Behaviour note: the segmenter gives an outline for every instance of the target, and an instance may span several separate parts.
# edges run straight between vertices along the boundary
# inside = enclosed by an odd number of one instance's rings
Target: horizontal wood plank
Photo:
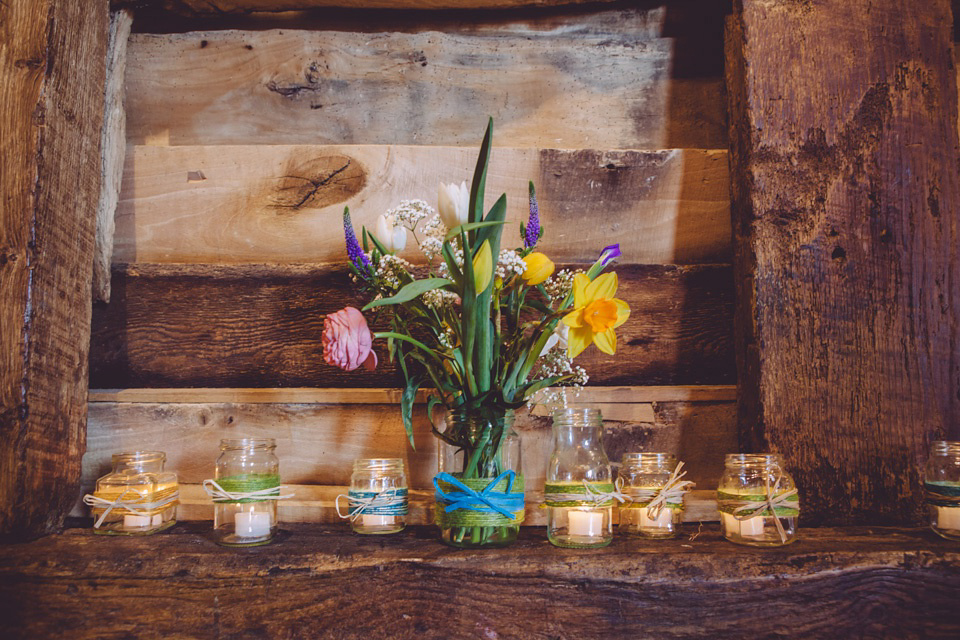
[[[350,30],[304,30],[300,23],[284,29],[198,31],[168,34],[136,34],[131,38],[127,76],[128,135],[135,144],[363,144],[476,145],[488,114],[498,122],[497,145],[572,148],[649,149],[677,147],[726,148],[722,69],[714,61],[721,56],[686,55],[679,61],[676,39],[651,37],[647,25],[637,30],[581,28],[575,16],[545,37],[531,37],[509,25],[499,32],[491,24],[483,32],[422,30],[409,32]]]
[[[439,544],[434,527],[413,527],[396,536],[357,536],[343,526],[287,525],[277,543],[247,551],[218,547],[209,538],[209,524],[182,524],[160,536],[105,539],[81,528],[24,545],[0,547],[0,635],[11,638],[60,637],[66,628],[74,637],[311,637],[366,638],[388,636],[399,639],[446,638],[700,638],[709,637],[910,638],[954,638],[960,631],[960,609],[955,605],[960,583],[960,550],[923,529],[865,528],[801,529],[799,543],[780,549],[748,549],[723,541],[716,526],[708,525],[691,541],[698,527],[688,524],[678,541],[647,541],[617,536],[606,550],[557,549],[548,543],[543,528],[525,527],[516,545],[498,550],[456,551]]]
[[[83,460],[82,487],[89,492],[97,478],[109,471],[111,454],[131,450],[163,450],[167,455],[167,467],[177,472],[182,483],[200,483],[211,476],[222,438],[269,437],[276,439],[283,482],[300,485],[348,485],[355,458],[403,457],[412,489],[429,490],[437,470],[437,442],[423,404],[414,408],[414,450],[410,449],[401,421],[398,404],[370,404],[228,403],[211,401],[183,403],[134,403],[90,402],[87,447]],[[713,489],[721,472],[724,454],[737,449],[733,401],[717,402],[663,402],[609,405],[633,410],[631,414],[605,419],[605,448],[615,468],[626,451],[671,451],[685,461],[689,479],[699,483],[700,489]],[[551,419],[521,412],[514,425],[521,439],[524,472],[529,490],[542,490],[552,446]]]
[[[375,229],[378,216],[406,199],[422,199],[436,207],[439,183],[470,181],[476,160],[476,148],[397,146],[264,146],[135,147],[127,159],[114,245],[114,263],[267,263],[334,262],[345,260],[342,220],[343,206],[350,206],[355,228]],[[504,246],[519,246],[518,224],[528,218],[528,182],[535,181],[545,231],[540,247],[558,262],[593,262],[602,247],[619,240],[624,262],[662,264],[729,263],[731,242],[727,156],[726,151],[670,150],[652,152],[500,148],[493,151],[487,182],[488,205],[502,192],[508,196],[508,218]],[[425,261],[412,235],[401,256],[418,264]]]
[[[520,7],[537,6],[549,7],[596,2],[611,2],[615,0],[110,0],[112,7],[124,7],[147,8],[157,7],[188,14],[229,14],[234,13],[299,11],[322,8],[352,8],[375,9],[426,10],[449,9],[467,10],[474,9],[504,9]]]
[[[400,402],[401,392],[400,388],[371,388],[361,389],[339,388],[250,388],[244,389],[216,388],[139,389],[90,389],[88,396],[89,402],[136,403],[239,403],[254,404],[263,403],[288,404],[396,404]],[[565,392],[570,400],[575,402],[612,404],[625,403],[734,401],[736,397],[736,385],[688,385],[683,386],[611,387],[584,387],[580,389],[567,388]],[[428,391],[421,390],[417,396],[417,402],[425,402]]]
[[[138,265],[115,269],[110,304],[95,306],[91,355],[91,386],[97,388],[156,387],[398,387],[398,375],[382,351],[378,372],[345,372],[322,362],[320,341],[324,315],[348,305],[362,307],[364,302],[353,293],[344,269],[313,265],[264,266]],[[595,385],[733,384],[735,378],[732,355],[732,276],[728,266],[681,267],[625,264],[617,269],[621,286],[618,295],[632,306],[631,320],[618,330],[618,356],[609,358],[592,347],[579,358]]]

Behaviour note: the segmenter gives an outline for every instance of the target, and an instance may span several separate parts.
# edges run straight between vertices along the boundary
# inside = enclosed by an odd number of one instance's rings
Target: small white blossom
[[[514,275],[522,274],[526,270],[526,265],[523,260],[515,250],[507,249],[501,251],[498,260],[496,271],[496,276],[504,280],[507,280]]]
[[[582,273],[582,270],[572,271],[567,269],[563,269],[551,276],[544,284],[545,289],[550,297],[556,299],[562,299],[572,291],[574,277],[575,273]]]
[[[429,220],[422,230],[423,238],[418,238],[418,242],[422,251],[428,259],[432,261],[436,257],[440,255],[442,251],[443,242],[446,234],[446,229],[439,217],[435,215],[429,219]]]
[[[384,215],[393,217],[397,225],[401,225],[413,231],[419,222],[431,215],[436,215],[435,210],[423,200],[419,199],[412,200],[404,200],[396,207],[387,211]]]
[[[382,256],[376,266],[375,276],[380,279],[382,283],[395,289],[400,288],[401,276],[408,273],[412,266],[409,262],[395,255],[388,254]]]
[[[458,299],[457,294],[443,289],[433,289],[422,294],[423,301],[428,306],[438,310],[443,307],[453,305]]]

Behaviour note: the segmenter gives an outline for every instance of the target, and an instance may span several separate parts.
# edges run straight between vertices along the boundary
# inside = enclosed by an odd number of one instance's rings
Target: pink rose
[[[377,364],[377,357],[372,348],[373,337],[361,312],[354,307],[347,307],[335,313],[327,315],[324,320],[324,328],[322,339],[324,361],[347,371],[355,370],[362,364],[369,370],[374,370]]]

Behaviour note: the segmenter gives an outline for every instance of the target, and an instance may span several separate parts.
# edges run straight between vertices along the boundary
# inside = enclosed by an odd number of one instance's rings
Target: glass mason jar
[[[163,469],[166,457],[164,452],[154,451],[135,451],[113,454],[112,459],[112,471],[98,480],[93,495],[86,498],[84,502],[92,507],[95,533],[111,535],[148,535],[164,530],[175,524],[179,492],[177,474]]]
[[[275,454],[275,440],[270,438],[244,438],[240,439],[222,439],[220,445],[221,453],[216,463],[215,480],[223,490],[235,495],[261,491],[267,496],[280,494],[279,460]],[[226,546],[256,546],[269,543],[275,534],[277,527],[277,499],[254,496],[234,500],[214,498],[214,532],[216,542]]]
[[[731,542],[753,546],[783,546],[796,540],[799,511],[799,498],[793,478],[783,469],[780,456],[776,454],[727,454],[725,461],[725,469],[720,480],[717,497],[723,535]]]
[[[670,480],[677,467],[677,461],[674,455],[667,453],[624,453],[619,476],[624,479],[623,493],[631,498],[632,502],[621,505],[619,530],[624,533],[653,538],[670,538],[678,536],[683,508],[682,493],[678,499],[672,498],[658,511],[648,510],[647,506]]]
[[[600,411],[596,409],[576,408],[561,408],[553,412],[554,448],[548,465],[544,497],[544,502],[548,509],[548,538],[555,546],[573,548],[594,548],[609,545],[612,540],[613,500],[609,495],[615,491],[610,464],[602,444],[603,423]]]
[[[934,532],[947,539],[960,540],[960,442],[936,441],[932,443],[931,452],[927,463],[924,482],[929,513],[929,521]]]
[[[355,532],[363,534],[389,534],[402,531],[405,527],[408,510],[408,489],[403,460],[399,458],[386,458],[382,459],[355,459],[348,496],[351,525]]]
[[[522,474],[520,440],[513,428],[514,411],[482,411],[475,413],[448,411],[438,452],[439,474],[433,479],[436,491],[435,522],[440,527],[441,541],[458,548],[499,547],[515,542],[524,518],[524,480]],[[470,497],[473,492],[493,498],[501,511],[495,511],[484,503]],[[462,508],[446,510],[458,506]]]

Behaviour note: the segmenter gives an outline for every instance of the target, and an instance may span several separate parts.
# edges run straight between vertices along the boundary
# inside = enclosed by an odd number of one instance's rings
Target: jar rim
[[[167,459],[164,451],[150,450],[136,450],[128,452],[120,452],[112,454],[112,461],[115,463],[119,462],[130,463],[163,462]]]
[[[354,460],[354,470],[379,470],[396,469],[402,471],[404,468],[404,460],[401,458],[359,458]]]
[[[725,455],[725,466],[762,465],[779,465],[781,462],[780,454],[772,453],[736,453]]]
[[[662,452],[627,452],[622,455],[621,464],[623,465],[640,464],[676,462],[676,455],[672,453]]]
[[[960,454],[960,441],[937,440],[931,443],[931,454]]]
[[[246,438],[233,438],[221,439],[220,444],[220,449],[224,451],[229,450],[252,449],[262,449],[264,448],[271,449],[276,447],[276,442],[274,438]]]
[[[597,425],[602,423],[602,415],[600,409],[591,407],[563,407],[555,409],[552,414],[553,424],[566,427],[581,428],[596,428]],[[581,422],[581,424],[574,424],[574,422]]]

